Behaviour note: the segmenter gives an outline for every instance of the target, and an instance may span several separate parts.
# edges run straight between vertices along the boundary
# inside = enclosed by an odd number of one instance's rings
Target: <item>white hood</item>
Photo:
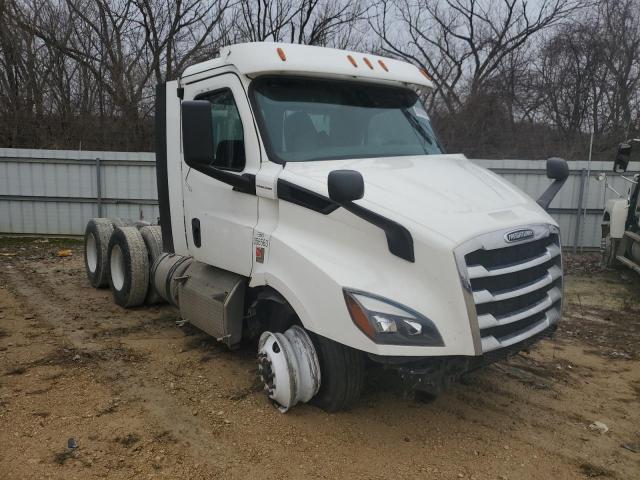
[[[511,226],[534,223],[555,223],[552,218],[529,197],[503,178],[474,164],[461,155],[431,155],[427,156],[386,157],[361,159],[287,163],[281,178],[327,196],[327,179],[329,172],[339,169],[349,169],[358,171],[362,174],[365,184],[365,196],[356,203],[402,223],[412,231],[410,223],[415,223],[456,243],[466,240],[474,235]]]

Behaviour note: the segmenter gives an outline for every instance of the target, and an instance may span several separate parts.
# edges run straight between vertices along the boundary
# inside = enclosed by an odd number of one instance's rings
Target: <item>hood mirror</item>
[[[328,180],[328,190],[329,196],[332,200],[341,205],[347,203],[363,198],[364,194],[364,183],[363,178],[360,172],[352,170],[334,170],[329,173]]]
[[[553,157],[546,160],[546,173],[548,178],[550,179],[562,181],[566,180],[569,175],[569,169],[566,160],[557,157]]]
[[[618,149],[614,163],[614,172],[626,172],[630,160],[631,150],[632,146],[628,143],[622,143],[618,145]]]

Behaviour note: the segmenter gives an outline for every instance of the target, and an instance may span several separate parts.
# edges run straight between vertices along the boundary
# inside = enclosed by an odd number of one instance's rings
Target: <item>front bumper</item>
[[[522,351],[526,351],[534,344],[544,338],[551,338],[557,329],[557,325],[552,325],[546,329],[522,341],[497,350],[485,353],[479,356],[460,356],[426,357],[417,360],[412,357],[371,357],[373,361],[383,362],[397,370],[402,380],[409,389],[422,391],[430,394],[436,395],[442,391],[451,383],[456,381],[465,374],[513,356]]]

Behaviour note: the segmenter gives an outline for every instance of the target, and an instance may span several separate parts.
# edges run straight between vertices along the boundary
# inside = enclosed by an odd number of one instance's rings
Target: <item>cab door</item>
[[[243,275],[251,275],[253,250],[253,229],[257,223],[258,201],[255,193],[240,191],[227,181],[214,178],[214,174],[220,178],[219,172],[234,180],[230,175],[243,176],[247,178],[255,177],[260,165],[260,151],[257,135],[244,88],[237,76],[227,73],[185,86],[183,100],[207,100],[210,104],[212,139],[212,159],[201,160],[216,171],[212,174],[203,173],[186,164],[183,157],[182,170],[186,237],[189,253],[198,261]]]

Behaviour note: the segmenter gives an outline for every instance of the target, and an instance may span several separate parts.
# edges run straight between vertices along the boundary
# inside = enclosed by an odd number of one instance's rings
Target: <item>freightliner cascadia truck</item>
[[[536,202],[503,179],[457,154],[445,154],[420,99],[434,85],[426,72],[410,64],[381,56],[318,47],[273,43],[246,43],[222,48],[219,57],[187,68],[178,79],[156,88],[156,162],[160,225],[142,225],[119,219],[91,219],[85,232],[86,270],[93,287],[110,286],[115,302],[126,308],[165,300],[179,309],[181,318],[234,349],[244,342],[257,341],[257,368],[268,397],[283,412],[300,402],[312,402],[329,412],[348,408],[360,396],[368,366],[377,363],[396,370],[410,388],[433,394],[464,373],[521,350],[554,331],[561,315],[563,273],[559,225],[544,211],[567,178],[568,168],[564,159],[547,160],[547,176],[554,181]]]

